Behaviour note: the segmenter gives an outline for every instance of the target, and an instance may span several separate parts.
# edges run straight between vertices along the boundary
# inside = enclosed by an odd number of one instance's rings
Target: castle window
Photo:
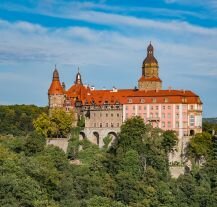
[[[155,113],[155,117],[158,117],[158,113]]]
[[[171,118],[171,114],[169,112],[167,116],[169,118]]]
[[[194,109],[194,105],[190,105],[190,109],[193,110]]]
[[[119,117],[119,113],[117,113],[117,117]]]
[[[156,106],[156,110],[158,110],[158,106]]]
[[[168,106],[169,111],[171,108],[171,106]]]
[[[190,115],[189,120],[190,118],[189,122],[190,120],[190,126],[194,126],[195,122],[195,118],[194,115]]]
[[[144,106],[144,110],[146,110],[146,108],[148,107]]]
[[[163,108],[163,109],[164,111],[166,107],[165,106],[164,104],[162,108]]]
[[[171,122],[168,122],[167,124],[169,129],[171,126]]]
[[[106,117],[108,117],[108,114],[106,112]]]
[[[153,113],[151,113],[150,116],[150,118],[153,118]]]
[[[111,125],[112,129],[114,126],[112,122]]]
[[[151,106],[151,110],[155,109],[153,108],[155,107]]]
[[[135,110],[135,105],[133,105],[133,110]]]
[[[176,105],[176,109],[178,110],[179,109],[179,105]]]
[[[113,113],[111,113],[111,117],[113,117]]]
[[[164,102],[167,103],[168,103],[168,98],[164,98]]]
[[[162,126],[164,129],[165,125],[165,122],[162,122]]]
[[[177,113],[176,115],[176,119],[179,119],[179,114]]]
[[[132,103],[132,99],[128,99],[128,103]]]
[[[179,128],[179,122],[176,122],[176,128]]]
[[[162,118],[165,118],[165,113],[162,113]]]
[[[141,99],[140,102],[143,103],[145,102],[145,99]]]
[[[100,128],[102,128],[102,123],[100,123]]]

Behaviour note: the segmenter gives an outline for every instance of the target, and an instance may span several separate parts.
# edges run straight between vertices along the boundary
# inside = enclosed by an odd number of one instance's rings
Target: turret
[[[162,87],[162,82],[160,78],[159,77],[159,69],[158,62],[154,56],[154,48],[151,43],[150,43],[148,47],[147,48],[147,55],[143,62],[142,67],[142,75],[138,82],[138,86],[139,90],[160,90]]]
[[[64,90],[60,82],[59,78],[59,74],[57,69],[55,66],[55,69],[53,73],[53,78],[50,87],[48,91],[49,107],[50,108],[60,108],[64,106],[65,99]]]

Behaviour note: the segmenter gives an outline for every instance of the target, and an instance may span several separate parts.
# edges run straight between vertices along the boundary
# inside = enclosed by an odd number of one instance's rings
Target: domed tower
[[[159,69],[158,62],[154,56],[154,49],[151,42],[147,48],[147,55],[143,62],[142,69],[142,76],[139,80],[138,82],[138,86],[139,90],[161,90],[162,86],[162,82],[160,78],[159,77]]]
[[[52,82],[48,91],[49,107],[50,109],[55,108],[60,108],[64,107],[65,97],[64,93],[65,91],[62,86],[59,79],[59,74],[57,69],[55,68],[54,72],[53,73],[53,78]]]

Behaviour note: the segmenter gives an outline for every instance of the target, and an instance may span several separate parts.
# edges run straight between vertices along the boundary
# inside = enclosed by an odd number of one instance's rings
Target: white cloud
[[[164,86],[172,85],[176,88],[186,88],[202,90],[198,84],[199,80],[194,82],[185,78],[186,74],[190,76],[197,74],[198,76],[217,78],[217,67],[215,69],[217,53],[217,42],[216,38],[217,32],[217,28],[206,28],[179,21],[163,21],[138,18],[131,16],[92,11],[91,9],[86,11],[80,10],[72,11],[70,7],[67,10],[64,5],[55,12],[44,10],[39,11],[43,14],[58,17],[81,20],[105,26],[104,29],[96,29],[86,26],[80,27],[76,26],[72,27],[47,28],[40,25],[27,22],[20,21],[12,23],[4,20],[0,20],[0,65],[5,66],[13,63],[14,73],[18,73],[20,68],[24,67],[22,73],[24,79],[29,78],[28,89],[34,91],[35,87],[38,83],[36,76],[30,74],[26,75],[25,71],[39,71],[43,78],[41,81],[44,86],[40,88],[41,92],[46,94],[47,87],[49,84],[52,67],[55,63],[63,70],[68,74],[67,70],[80,66],[84,74],[87,74],[87,81],[102,87],[104,83],[108,87],[114,84],[118,87],[130,87],[136,85],[136,81],[140,74],[140,69],[142,61],[146,54],[146,45],[151,39],[155,47],[155,53],[160,65],[160,73],[164,82]],[[1,82],[0,86],[5,91],[3,83],[6,81],[16,81],[16,85],[23,84],[19,76],[9,73],[3,73],[0,69]],[[67,74],[65,77],[69,87],[74,77],[70,77],[70,83]],[[210,94],[217,90],[216,85],[213,85],[213,91],[204,91]],[[43,97],[43,103],[46,103],[46,97]],[[94,5],[87,5],[86,9]],[[206,82],[210,82],[207,78]]]

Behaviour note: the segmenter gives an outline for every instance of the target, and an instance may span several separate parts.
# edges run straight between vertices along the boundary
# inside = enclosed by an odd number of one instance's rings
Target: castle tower
[[[154,49],[151,42],[147,48],[147,55],[143,62],[142,69],[142,74],[141,78],[138,81],[138,86],[139,90],[161,90],[162,88],[162,82],[160,78],[159,77],[159,69],[158,62],[154,56]]]
[[[50,110],[52,108],[60,108],[64,107],[65,97],[64,93],[65,91],[62,86],[59,79],[59,75],[58,71],[55,66],[55,69],[53,73],[53,77],[52,82],[48,91],[49,106]]]

